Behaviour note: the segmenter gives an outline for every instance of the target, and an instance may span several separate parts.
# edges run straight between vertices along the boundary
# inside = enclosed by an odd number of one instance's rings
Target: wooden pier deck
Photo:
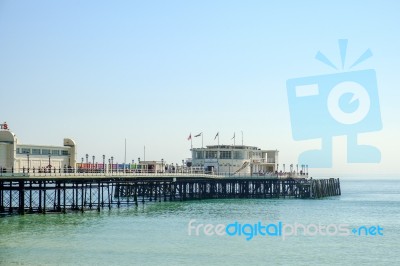
[[[120,207],[124,205],[136,205],[148,202],[175,201],[229,198],[292,198],[309,199],[341,195],[339,179],[308,179],[304,178],[252,176],[227,176],[204,174],[176,173],[146,174],[133,173],[127,174],[110,174],[60,173],[34,174],[20,173],[0,175],[0,213],[14,214],[58,212],[95,210],[99,211],[104,208]]]

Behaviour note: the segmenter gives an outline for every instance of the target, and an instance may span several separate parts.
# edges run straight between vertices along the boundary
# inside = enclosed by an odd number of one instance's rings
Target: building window
[[[244,152],[242,151],[234,151],[234,159],[244,159]]]
[[[17,154],[21,153],[20,152],[20,148],[17,148],[16,151]]]
[[[60,155],[60,151],[58,150],[52,150],[52,155],[56,156]]]
[[[231,159],[231,151],[220,151],[220,159]]]
[[[61,150],[61,155],[66,156],[68,156],[69,155],[68,150]]]
[[[217,151],[206,151],[206,158],[209,159],[216,159],[217,157]]]
[[[203,159],[204,157],[203,156],[203,152],[201,151],[196,151],[195,156],[196,154],[195,158],[196,156],[196,159]]]
[[[42,155],[49,155],[50,154],[50,150],[48,149],[42,149]]]
[[[26,148],[22,148],[21,151],[22,154],[29,154],[30,153],[30,149]]]
[[[41,150],[39,149],[32,149],[32,155],[40,155],[41,154]]]

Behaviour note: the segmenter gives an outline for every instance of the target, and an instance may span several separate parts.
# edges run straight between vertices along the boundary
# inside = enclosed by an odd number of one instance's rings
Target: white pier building
[[[12,172],[10,171],[19,172],[26,171],[35,169],[36,172],[47,171],[54,169],[73,168],[75,167],[76,159],[76,146],[73,140],[65,137],[63,141],[63,146],[36,145],[24,144],[20,144],[15,134],[6,129],[7,130],[0,130],[0,169],[3,171]]]
[[[192,167],[202,167],[206,172],[210,172],[222,174],[222,173],[231,175],[234,174],[246,175],[259,174],[271,174],[277,171],[278,163],[278,150],[262,150],[254,146],[236,145],[211,145],[204,148],[191,148],[192,156]]]

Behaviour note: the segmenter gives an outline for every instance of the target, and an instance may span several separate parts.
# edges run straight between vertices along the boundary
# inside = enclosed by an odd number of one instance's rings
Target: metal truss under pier
[[[321,198],[331,196],[336,196],[341,194],[339,179],[309,179],[247,178],[208,178],[203,175],[199,176],[191,175],[176,177],[156,175],[152,176],[136,176],[114,177],[110,176],[54,177],[49,176],[43,177],[0,177],[0,213],[11,214],[58,212],[95,210],[99,211],[105,208],[119,207],[129,205],[136,205],[147,202],[176,201],[230,198]]]

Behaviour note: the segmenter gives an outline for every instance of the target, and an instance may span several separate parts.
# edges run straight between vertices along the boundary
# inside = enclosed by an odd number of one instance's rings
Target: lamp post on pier
[[[71,173],[72,171],[72,170],[71,167],[72,169],[71,164],[71,154],[68,154],[68,173]]]
[[[111,156],[111,173],[113,173],[113,162],[114,158],[115,157]]]
[[[49,159],[49,167],[48,165],[49,169],[50,174],[51,172],[51,155],[50,150],[48,155]]]
[[[107,156],[103,155],[102,154],[103,162],[103,173],[105,173],[105,157]]]
[[[86,156],[86,164],[85,171],[87,174],[90,170],[89,169],[89,164],[88,160],[89,156],[88,154],[84,155]]]
[[[95,157],[93,154],[92,159],[92,166],[91,169],[92,167],[92,172],[94,172],[94,165]]]
[[[27,154],[28,167],[27,171],[29,174],[30,168],[30,157],[29,150]]]

